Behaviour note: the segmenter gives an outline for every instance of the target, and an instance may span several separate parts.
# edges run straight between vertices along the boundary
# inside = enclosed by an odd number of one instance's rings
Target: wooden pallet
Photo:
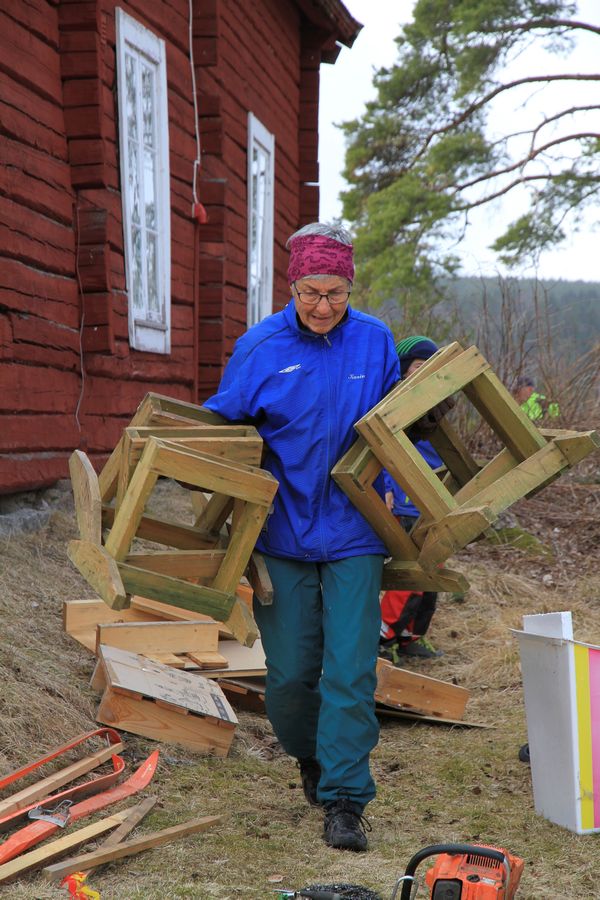
[[[113,727],[164,742],[174,743],[199,752],[227,756],[234,735],[237,719],[233,710],[216,682],[154,662],[142,656],[118,648],[100,645],[98,661],[92,680],[92,686],[103,693],[96,720]]]
[[[332,476],[383,539],[393,558],[384,575],[385,588],[441,590],[465,590],[465,579],[458,573],[439,567],[452,555],[485,532],[503,511],[522,498],[531,495],[600,446],[600,438],[596,432],[541,431],[532,423],[504,387],[476,347],[464,349],[455,342],[437,352],[412,376],[398,385],[355,425],[360,437],[333,469]],[[442,420],[429,438],[445,464],[448,475],[442,478],[428,466],[408,436],[408,430],[434,407],[461,390],[504,445],[496,457],[481,468],[450,424]],[[407,535],[376,492],[372,484],[384,466],[421,511],[421,517]]]

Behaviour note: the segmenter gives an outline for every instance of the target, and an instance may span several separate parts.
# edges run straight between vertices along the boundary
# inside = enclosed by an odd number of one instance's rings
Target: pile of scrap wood
[[[206,679],[215,680],[234,706],[264,713],[265,659],[260,639],[249,649],[229,637],[222,624],[201,615],[140,597],[132,597],[130,608],[120,611],[111,610],[99,599],[65,601],[63,605],[64,630],[98,657],[98,662],[91,684],[105,693],[97,716],[98,721],[153,738],[171,741],[196,750],[223,755],[223,743],[214,745],[210,713],[201,719],[193,703],[175,702],[170,697],[171,712],[187,715],[186,721],[165,714],[165,694],[157,698],[147,684],[140,686],[135,669],[143,668],[145,672],[156,671],[139,662],[140,657],[157,664],[189,672],[195,687]],[[379,713],[436,722],[449,721],[469,725],[463,718],[469,693],[465,688],[417,673],[397,668],[381,658],[378,662],[376,698]],[[102,673],[103,659],[114,650],[128,651],[131,656],[138,655],[136,666],[121,671],[121,681],[114,680],[107,695],[107,678]],[[171,681],[173,676],[162,672],[161,683]],[[221,723],[220,739],[224,739],[225,718]],[[208,690],[204,683],[199,691]],[[168,724],[161,732],[161,723]],[[204,677],[197,681],[198,672]]]
[[[117,782],[125,767],[125,760],[119,755],[125,746],[113,728],[101,728],[79,736],[30,763],[0,778],[0,792],[6,794],[8,788],[12,792],[0,800],[0,831],[12,832],[0,845],[0,885],[20,878],[26,873],[42,868],[44,877],[51,882],[62,881],[74,895],[92,871],[98,866],[213,827],[223,821],[219,815],[187,821],[163,830],[125,840],[157,802],[154,796],[75,830],[69,828],[73,823],[121,801],[146,788],[154,775],[158,760],[158,751],[154,751],[125,781]],[[82,777],[110,761],[111,768],[108,773],[81,781]],[[88,842],[94,842],[94,849],[77,856],[68,855]],[[62,836],[37,848],[41,842],[60,831]],[[112,832],[100,845],[96,843],[98,836]],[[27,780],[27,786],[16,790],[14,786]],[[39,778],[43,766],[44,774],[54,765],[54,771]],[[88,754],[72,760],[83,749]],[[74,781],[74,786],[63,788]]]
[[[119,611],[110,608],[101,600],[83,600],[65,601],[63,605],[64,630],[97,656],[97,662],[91,685],[103,694],[96,717],[99,722],[154,739],[168,741],[198,752],[226,756],[231,746],[237,719],[223,691],[222,677],[265,675],[265,661],[260,640],[251,649],[232,639],[228,627],[204,615],[140,597],[133,597],[129,608]]]

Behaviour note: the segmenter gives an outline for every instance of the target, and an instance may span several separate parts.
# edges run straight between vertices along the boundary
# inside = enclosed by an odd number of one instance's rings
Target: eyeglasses
[[[323,293],[316,291],[299,291],[296,287],[296,292],[300,302],[308,306],[314,306],[318,305],[322,298],[326,298],[329,304],[333,307],[338,307],[348,302],[351,292],[347,291],[332,291],[327,293]]]

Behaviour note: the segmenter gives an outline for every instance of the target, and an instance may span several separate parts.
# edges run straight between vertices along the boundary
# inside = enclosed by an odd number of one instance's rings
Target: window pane
[[[126,108],[127,130],[129,137],[133,138],[137,138],[137,110],[136,73],[136,60],[130,54],[126,54],[125,58],[126,76]]]
[[[144,304],[143,296],[142,273],[142,237],[140,228],[132,227],[131,233],[132,239],[132,284],[131,288],[133,303],[136,310],[143,310]]]
[[[147,271],[148,303],[148,308],[149,318],[157,321],[161,321],[161,312],[159,298],[157,279],[157,266],[156,262],[157,248],[157,239],[156,234],[148,233],[146,243],[147,249],[146,253]]]
[[[142,64],[142,97],[143,119],[143,139],[145,144],[149,146],[154,146],[154,72],[147,66]]]
[[[140,192],[139,175],[138,152],[138,145],[136,141],[129,140],[128,147],[128,179],[131,202],[131,209],[132,221],[137,225],[141,224],[140,207]]]
[[[144,152],[144,168],[143,179],[146,227],[155,229],[157,227],[156,208],[155,171],[156,160],[155,153],[151,150],[145,147]]]

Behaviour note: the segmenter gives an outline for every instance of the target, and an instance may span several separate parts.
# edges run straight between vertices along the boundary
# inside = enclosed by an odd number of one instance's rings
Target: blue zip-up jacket
[[[386,470],[384,470],[385,489],[386,493],[392,492],[394,496],[393,514],[397,516],[403,516],[416,518],[420,516],[420,512],[403,490]],[[428,440],[419,440],[413,443],[416,448],[432,469],[442,466],[443,462],[437,452]]]
[[[352,425],[386,395],[399,378],[399,365],[391,333],[385,324],[375,318],[350,308],[342,321],[326,335],[317,335],[299,325],[293,299],[283,311],[273,314],[247,331],[237,342],[218,391],[204,405],[229,420],[254,423],[267,445],[263,465],[280,483],[272,509],[256,547],[276,557],[310,561],[328,561],[364,554],[389,554],[369,524],[329,475],[332,468],[358,437]],[[383,476],[374,484],[383,497]]]

